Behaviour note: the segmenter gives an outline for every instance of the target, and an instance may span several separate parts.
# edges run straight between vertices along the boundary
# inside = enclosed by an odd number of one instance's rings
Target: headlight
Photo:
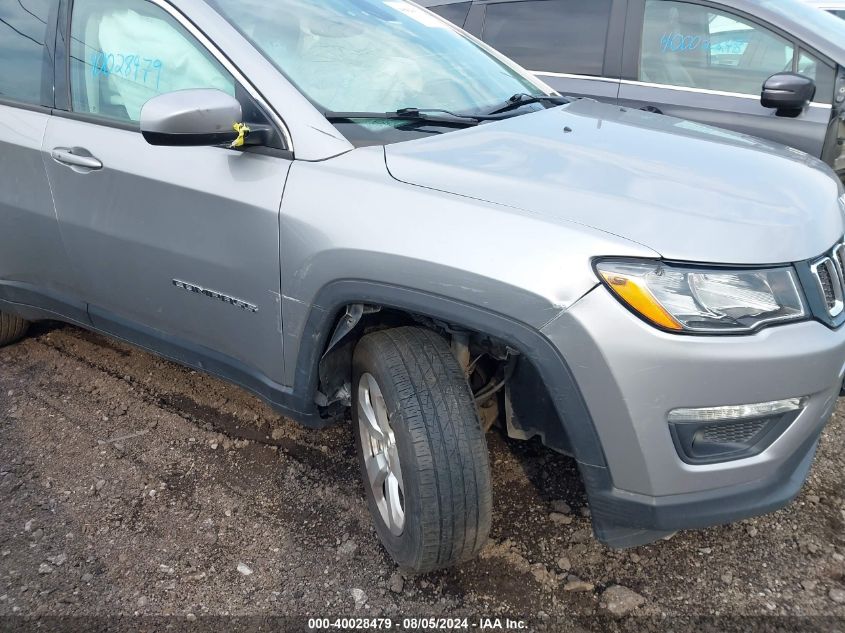
[[[709,333],[747,332],[766,324],[781,323],[805,318],[807,313],[794,270],[790,267],[756,270],[705,269],[670,265],[655,261],[604,260],[596,263],[596,270],[607,286],[622,302],[636,313],[652,323],[667,330]]]

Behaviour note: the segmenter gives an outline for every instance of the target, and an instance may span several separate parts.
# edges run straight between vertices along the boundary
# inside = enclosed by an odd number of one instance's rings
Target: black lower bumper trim
[[[733,487],[665,497],[652,497],[622,491],[607,485],[609,478],[606,470],[582,465],[581,470],[589,496],[595,536],[610,547],[620,548],[633,547],[651,542],[681,529],[696,529],[729,523],[770,512],[785,506],[798,495],[806,479],[818,446],[818,434],[813,434],[773,476]]]

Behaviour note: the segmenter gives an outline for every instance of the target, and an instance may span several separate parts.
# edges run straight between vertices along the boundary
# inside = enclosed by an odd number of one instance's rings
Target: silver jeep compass
[[[596,537],[616,548],[646,543],[673,531],[728,522],[781,507],[799,492],[840,391],[845,363],[845,258],[842,186],[827,166],[803,153],[686,121],[584,100],[566,101],[513,63],[433,14],[405,0],[25,0],[0,3],[0,344],[23,337],[28,321],[56,319],[112,335],[247,388],[291,418],[317,428],[352,417],[369,508],[385,548],[404,569],[423,571],[467,560],[486,543],[493,501],[484,432],[497,425],[514,438],[535,438],[577,460],[587,493]]]

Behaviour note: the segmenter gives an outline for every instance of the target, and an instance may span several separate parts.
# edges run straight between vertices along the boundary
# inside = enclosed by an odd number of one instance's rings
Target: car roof
[[[845,0],[802,0],[802,1],[815,7],[828,8],[836,8],[845,7]],[[413,0],[418,4],[425,7],[437,7],[450,4],[461,4],[470,2],[473,0]],[[505,1],[513,2],[514,1],[528,1],[526,0],[489,0],[490,2]],[[729,5],[735,3],[723,2],[723,4]],[[476,0],[476,2],[483,1],[485,0]]]
[[[834,8],[840,8],[845,7],[845,0],[801,0],[806,3],[813,6],[827,9]],[[450,4],[459,4],[471,2],[473,0],[415,0],[419,5],[426,7],[437,7]],[[519,0],[501,0],[504,1],[521,1]],[[727,5],[734,3],[723,3]],[[494,2],[498,0],[490,0]]]

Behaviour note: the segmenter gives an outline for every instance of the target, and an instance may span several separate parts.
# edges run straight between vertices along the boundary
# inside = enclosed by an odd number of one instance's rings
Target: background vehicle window
[[[184,89],[201,88],[215,88],[235,96],[235,79],[179,24],[163,10],[145,0],[76,0],[73,5],[71,53],[71,91],[74,111],[93,114],[120,121],[137,122],[144,103],[156,95]]]
[[[524,67],[536,71],[541,71],[600,76],[603,70],[603,62],[612,4],[612,0],[532,0],[534,1],[493,4],[487,6],[483,35],[483,40]]]
[[[37,105],[51,106],[52,90],[41,90],[45,80],[52,86],[52,78],[48,76],[50,66],[45,45],[48,17],[51,7],[57,4],[59,0],[15,0],[0,3],[0,83],[0,97]]]
[[[814,98],[814,102],[827,104],[832,104],[835,79],[835,71],[833,67],[803,50],[799,53],[797,72],[814,80],[817,88],[816,93]]]
[[[795,51],[791,43],[768,30],[736,16],[699,5],[665,0],[647,0],[640,65],[639,79],[646,82],[746,94],[760,95],[764,81],[773,74],[792,71]]]
[[[431,6],[430,10],[453,23],[459,26],[463,26],[471,6],[471,2],[464,2],[432,7]]]

